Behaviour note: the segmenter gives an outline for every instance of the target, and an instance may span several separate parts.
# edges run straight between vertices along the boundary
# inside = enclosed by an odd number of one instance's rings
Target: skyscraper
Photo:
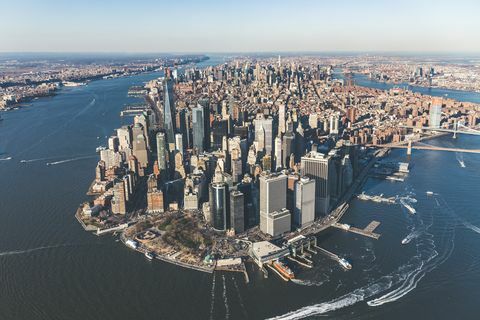
[[[211,133],[210,126],[211,128],[210,121],[210,103],[208,98],[203,98],[198,101],[198,103],[203,109],[203,119],[204,123],[203,127],[204,133],[204,150],[209,151],[211,146],[210,145],[210,131]]]
[[[235,233],[240,233],[245,230],[244,219],[245,218],[244,195],[241,191],[233,190],[230,194],[230,224],[232,229],[234,229]]]
[[[209,200],[210,206],[210,219],[212,226],[215,230],[221,231],[225,231],[230,228],[229,203],[228,195],[229,196],[227,184],[222,182],[215,183],[211,183],[210,186]]]
[[[273,142],[273,121],[272,117],[266,118],[261,114],[258,114],[256,119],[254,120],[255,132],[255,141],[259,142],[260,145],[262,145],[262,142],[264,147],[267,154],[271,154],[272,150]],[[263,137],[263,142],[262,140]]]
[[[176,150],[177,150],[183,155],[184,150],[183,143],[183,135],[179,133],[178,132],[175,136],[175,140]]]
[[[311,179],[307,177],[302,177],[295,185],[295,207],[293,216],[293,220],[296,227],[303,227],[313,222],[315,218],[315,180]]]
[[[139,166],[142,168],[148,167],[148,156],[147,143],[146,138],[144,134],[143,129],[140,123],[136,123],[133,128],[133,155],[137,158]]]
[[[429,113],[429,126],[432,128],[438,128],[440,127],[442,108],[443,101],[441,98],[435,97],[437,98],[433,98],[430,108]]]
[[[283,167],[282,148],[282,140],[280,136],[277,136],[275,139],[275,169],[277,170]]]
[[[260,230],[265,233],[275,236],[290,230],[291,224],[291,215],[289,211],[286,207],[287,180],[287,176],[281,173],[269,174],[262,173],[260,177]]]
[[[126,202],[125,185],[123,180],[116,180],[114,183],[113,193],[113,197],[111,201],[111,207],[112,213],[117,214],[126,214],[127,211],[126,206]]]
[[[278,131],[283,134],[284,133],[286,132],[285,113],[285,106],[282,102],[279,106],[278,114],[279,118]]]
[[[204,119],[204,110],[202,106],[198,105],[197,107],[192,108],[192,120],[193,142],[193,148],[197,149],[200,154],[205,150],[204,145],[205,147],[205,142],[206,136],[205,138]]]
[[[332,191],[332,185],[335,178],[333,164],[330,156],[313,151],[301,158],[301,170],[302,174],[315,180],[315,200],[316,214],[327,215],[330,209],[330,199]]]
[[[175,130],[173,118],[175,113],[175,107],[173,87],[173,81],[170,79],[166,79],[164,82],[164,95],[163,108],[164,106],[163,115],[163,125],[166,135],[166,141],[170,148],[170,150],[173,150],[175,145],[174,134]]]
[[[161,172],[166,170],[167,168],[167,155],[166,144],[165,133],[163,132],[158,132],[156,136],[157,148],[157,156],[158,166]]]

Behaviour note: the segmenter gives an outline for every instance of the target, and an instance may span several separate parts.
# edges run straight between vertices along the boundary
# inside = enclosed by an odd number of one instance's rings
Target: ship
[[[357,196],[358,199],[363,200],[370,200],[379,203],[389,203],[391,204],[395,203],[395,198],[393,197],[388,197],[390,198],[383,197],[383,194],[372,196],[365,194],[365,192],[363,192]]]
[[[294,274],[290,268],[284,263],[279,260],[273,262],[273,266],[281,275],[290,280],[295,278]]]
[[[152,252],[146,251],[144,254],[145,258],[150,261],[154,259],[154,254]]]
[[[431,191],[426,191],[426,194],[429,196],[431,196],[435,194]]]
[[[339,223],[338,225],[341,229],[349,231],[348,230],[352,227],[348,224],[341,224]]]
[[[414,208],[408,204],[402,199],[400,199],[400,203],[408,210],[411,215],[412,213],[412,215],[416,213],[416,212],[415,208]]]
[[[404,180],[404,178],[396,176],[390,175],[392,176],[387,176],[386,179],[389,180],[394,181],[398,181],[403,182]]]
[[[411,237],[408,237],[408,236],[404,238],[401,242],[402,245],[408,244],[411,240]]]
[[[339,260],[339,264],[344,268],[348,270],[352,269],[352,265],[345,259],[344,258],[340,258]]]
[[[1,158],[0,161],[7,161],[12,159],[12,157],[8,157],[4,158]]]
[[[62,85],[66,87],[72,87],[83,86],[87,84],[84,82],[75,82],[66,81],[62,82]]]

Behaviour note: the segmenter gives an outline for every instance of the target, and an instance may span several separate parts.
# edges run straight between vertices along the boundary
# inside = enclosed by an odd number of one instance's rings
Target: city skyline
[[[373,1],[359,3],[349,0],[332,3],[302,0],[294,3],[267,1],[260,3],[249,1],[239,3],[214,1],[173,3],[148,1],[134,4],[122,1],[97,4],[92,2],[72,3],[51,0],[40,3],[28,0],[15,3],[8,3],[8,13],[0,22],[0,52],[125,52],[138,53],[171,52],[349,52],[480,52],[480,44],[475,41],[480,25],[475,16],[480,6],[477,2],[466,0],[454,3],[446,1],[406,1],[401,4]]]

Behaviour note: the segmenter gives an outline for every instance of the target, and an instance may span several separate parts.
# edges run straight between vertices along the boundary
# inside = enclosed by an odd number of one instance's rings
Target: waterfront
[[[245,284],[241,275],[219,273],[214,276],[180,268],[160,262],[151,262],[107,236],[100,238],[84,232],[73,216],[78,204],[86,199],[85,192],[93,177],[92,169],[98,160],[94,149],[123,122],[129,123],[131,119],[118,117],[124,104],[138,101],[127,97],[128,87],[155,78],[160,74],[147,74],[126,78],[95,81],[87,86],[62,90],[58,96],[37,100],[29,107],[4,114],[5,121],[0,124],[0,151],[14,159],[0,162],[1,185],[0,212],[2,219],[0,226],[0,263],[3,269],[0,302],[4,319],[142,319],[154,316],[170,319],[221,319],[262,318],[280,315],[301,308],[307,312],[339,310],[328,315],[337,318],[379,318],[402,319],[414,312],[427,311],[432,316],[475,318],[476,297],[474,284],[480,279],[479,261],[475,249],[479,244],[479,235],[474,227],[480,225],[480,220],[474,213],[480,202],[476,199],[480,161],[477,155],[414,151],[410,177],[403,183],[369,179],[363,190],[370,194],[383,193],[387,196],[414,192],[419,202],[415,206],[419,214],[413,218],[398,206],[390,206],[354,200],[343,221],[363,227],[371,220],[380,220],[381,240],[374,240],[336,230],[330,230],[320,236],[320,245],[348,258],[353,263],[353,271],[345,272],[335,263],[321,256],[315,257],[316,268],[299,273],[300,282],[285,283],[274,276],[266,280],[250,266],[251,283]],[[384,289],[386,294],[401,286],[392,300],[414,286],[418,286],[398,301],[375,307],[367,307],[364,297]],[[480,146],[478,138],[461,136],[456,140],[446,137],[428,142],[450,146],[476,148]],[[405,247],[399,242],[410,232],[407,228],[418,228],[418,237]],[[390,159],[405,160],[405,151],[395,150]],[[424,195],[427,189],[440,194],[432,199]],[[465,162],[466,168],[460,168],[459,157]],[[57,162],[52,166],[46,166],[46,162]],[[388,301],[386,297],[375,304]],[[444,173],[451,172],[447,180]]]

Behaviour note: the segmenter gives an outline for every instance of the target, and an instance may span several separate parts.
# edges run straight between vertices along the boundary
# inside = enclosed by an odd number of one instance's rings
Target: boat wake
[[[318,287],[329,281],[329,279],[326,279],[322,281],[303,280],[301,279],[291,279],[291,282],[297,284],[297,285],[308,286],[314,286]]]
[[[12,159],[12,157],[8,157],[4,158],[0,158],[0,161],[7,161]]]
[[[230,315],[230,312],[229,307],[227,295],[226,282],[225,277],[226,276],[222,275],[223,283],[223,297],[225,309],[226,314],[225,315],[225,319],[229,319]]]
[[[444,262],[451,256],[454,246],[455,226],[449,219],[442,229],[439,240],[441,243],[442,253],[439,254],[432,234],[428,232],[433,223],[434,216],[432,215],[428,218],[432,221],[425,228],[425,232],[420,236],[417,242],[417,254],[411,258],[406,264],[399,267],[394,271],[360,288],[356,289],[351,292],[329,301],[301,308],[297,310],[272,318],[277,320],[284,319],[301,319],[318,315],[344,308],[369,299],[383,293],[383,295],[377,298],[368,301],[367,304],[372,307],[395,301],[401,298],[410,292],[415,289],[420,280],[428,273]],[[395,288],[388,293],[384,293],[391,288]],[[419,221],[422,225],[424,221]]]
[[[86,159],[95,158],[98,156],[87,156],[83,157],[80,157],[74,158],[63,160],[53,162],[49,162],[45,164],[48,166],[53,165],[56,165],[71,162]]]
[[[216,278],[214,273],[213,277],[211,291],[211,298],[210,315],[210,320],[213,320],[214,307],[215,297],[215,278]]]
[[[459,162],[460,167],[464,168],[466,167],[463,156],[463,153],[455,152],[457,161]]]
[[[17,255],[25,254],[38,251],[56,248],[65,247],[70,245],[67,244],[62,245],[44,246],[35,248],[20,250],[14,250],[10,251],[0,252],[0,256],[4,256]]]

